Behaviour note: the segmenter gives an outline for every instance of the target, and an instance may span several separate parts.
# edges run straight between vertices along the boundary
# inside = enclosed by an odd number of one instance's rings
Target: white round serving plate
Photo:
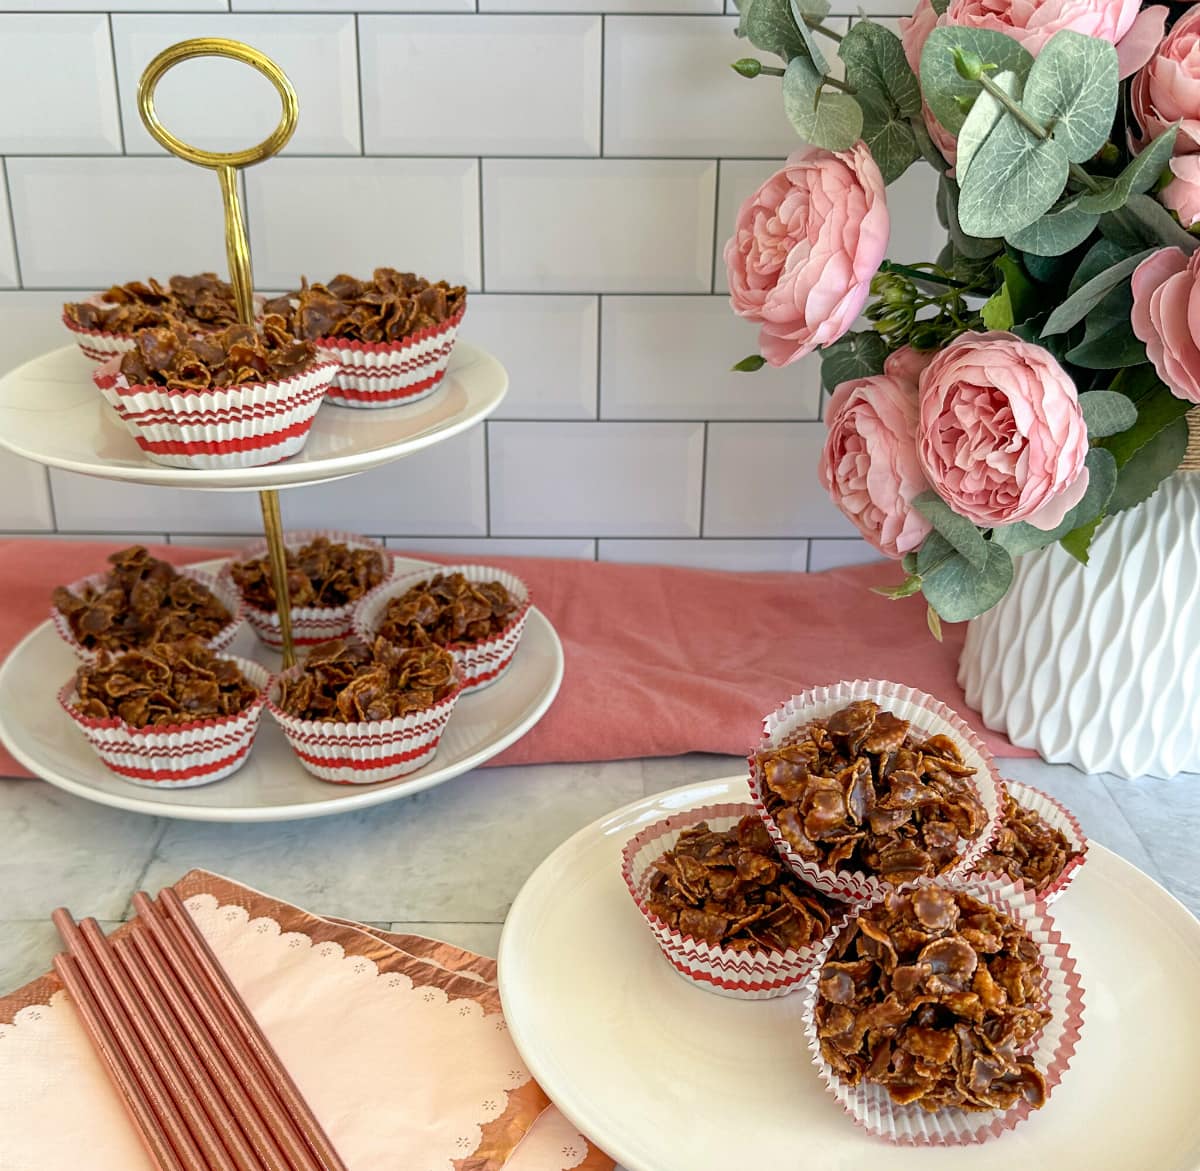
[[[552,624],[534,607],[510,669],[493,685],[458,701],[432,763],[395,781],[363,786],[336,785],[318,780],[301,767],[274,721],[265,715],[246,764],[229,778],[196,788],[158,790],[132,785],[107,770],[55,699],[58,690],[79,664],[48,620],[37,627],[12,652],[0,668],[0,739],[20,764],[57,787],[101,804],[174,819],[229,822],[271,822],[331,815],[385,803],[448,781],[492,758],[522,736],[540,719],[557,694],[563,674],[563,649]],[[257,641],[249,627],[244,625],[227,653],[256,660],[276,671],[280,657]],[[396,558],[398,569],[419,568],[427,563]],[[222,563],[210,560],[196,566],[216,573]]]
[[[673,813],[707,804],[750,801],[747,782],[738,776],[685,787],[637,801],[581,830],[546,859],[525,884],[510,910],[499,946],[499,984],[509,1031],[535,1078],[570,1121],[629,1171],[1008,1171],[1197,1171],[1200,1167],[1200,1114],[1192,1059],[1200,1049],[1200,922],[1148,876],[1093,842],[1086,863],[1051,911],[1077,962],[1085,997],[1084,1027],[1076,1055],[1045,1108],[994,1141],[971,1147],[915,1148],[889,1145],[857,1128],[822,1085],[808,1051],[799,1017],[802,995],[752,1002],[714,996],[680,977],[664,958],[621,879],[621,846],[641,828]]]
[[[390,408],[365,410],[322,404],[302,452],[280,463],[256,468],[192,469],[167,467],[150,461],[92,381],[93,364],[72,344],[33,359],[0,378],[0,447],[40,463],[88,475],[145,484],[215,490],[241,490],[310,485],[369,470],[462,432],[488,416],[503,399],[509,381],[503,367],[490,353],[458,340],[441,385],[420,402]]]

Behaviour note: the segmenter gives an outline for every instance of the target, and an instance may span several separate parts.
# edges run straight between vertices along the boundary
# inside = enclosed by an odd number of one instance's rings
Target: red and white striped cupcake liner
[[[294,645],[311,646],[334,639],[347,637],[354,633],[353,617],[360,599],[338,607],[291,607],[291,622]],[[372,549],[380,552],[384,559],[385,582],[391,571],[393,556],[380,543],[363,536],[335,531],[315,530],[288,531],[284,537],[285,548],[297,550],[317,537],[325,537],[332,542],[343,544],[353,549]],[[274,650],[281,652],[283,645],[278,612],[260,609],[241,597],[244,618],[254,631],[260,642]],[[257,541],[248,546],[236,560],[249,560],[267,555],[266,541]],[[237,587],[232,575],[232,560],[222,567],[219,577],[223,584],[237,592]]]
[[[510,667],[528,618],[532,604],[528,587],[518,577],[501,569],[473,564],[458,565],[438,565],[392,578],[369,593],[360,601],[354,617],[355,632],[366,642],[373,643],[378,633],[388,601],[402,595],[414,586],[439,574],[461,573],[471,582],[499,581],[520,604],[517,613],[504,629],[492,638],[470,645],[452,645],[447,648],[455,658],[464,680],[463,695],[480,690],[497,681]]]
[[[258,663],[229,655],[259,694],[251,705],[237,715],[174,725],[137,728],[116,717],[100,719],[83,715],[74,708],[77,684],[73,678],[58,693],[58,701],[108,769],[128,782],[150,788],[188,788],[215,782],[237,771],[248,757],[265,705],[269,672]]]
[[[92,361],[102,363],[114,357],[134,349],[136,345],[136,335],[99,330],[82,326],[70,319],[64,311],[62,318],[63,324],[70,332],[83,354]]]
[[[763,720],[763,736],[756,751],[779,745],[815,719],[827,717],[855,701],[869,699],[902,719],[909,720],[924,736],[943,734],[959,747],[965,763],[977,771],[971,779],[988,817],[980,836],[967,843],[960,858],[939,877],[948,880],[968,875],[993,842],[1004,805],[998,770],[989,751],[972,729],[947,705],[918,689],[882,680],[857,680],[809,689],[789,699]],[[795,873],[816,888],[836,898],[853,903],[872,902],[894,887],[879,876],[859,871],[835,870],[804,858],[791,847],[768,810],[754,751],[748,756],[750,791],[775,845]]]
[[[865,1081],[854,1087],[842,1081],[821,1053],[814,1016],[820,973],[842,929],[829,934],[804,984],[802,1015],[811,1058],[828,1090],[859,1127],[893,1144],[915,1146],[956,1146],[983,1143],[1011,1129],[1035,1111],[1029,1102],[1023,1099],[1007,1111],[926,1110],[918,1104],[897,1105],[883,1086]],[[1051,1019],[1023,1050],[1045,1075],[1047,1101],[1067,1070],[1079,1041],[1084,1015],[1084,995],[1073,957],[1044,904],[1025,888],[990,877],[962,880],[924,879],[904,887],[942,885],[980,899],[1021,923],[1038,947]]]
[[[359,408],[384,408],[414,403],[434,393],[444,376],[466,308],[465,303],[458,313],[440,324],[414,333],[395,342],[366,342],[334,337],[318,338],[314,343],[321,351],[335,358],[341,364],[327,399],[334,405]]]
[[[740,951],[708,944],[673,929],[648,910],[647,897],[654,862],[674,846],[683,831],[705,821],[714,831],[723,831],[736,825],[745,815],[757,813],[753,805],[726,803],[685,810],[646,827],[626,844],[622,853],[622,878],[670,965],[682,976],[710,992],[736,999],[758,1000],[784,996],[798,989],[824,947],[825,937],[803,950],[775,951],[763,949]],[[835,929],[845,922],[845,916],[834,921]]]
[[[152,385],[131,385],[119,369],[120,357],[112,357],[93,371],[93,380],[111,406],[115,409],[148,459],[167,466],[210,469],[258,467],[286,459],[301,451],[337,368],[337,362],[323,356],[303,372],[286,379],[264,383],[251,383],[203,391],[182,390]]]
[[[1088,839],[1074,815],[1059,802],[1035,787],[1007,779],[1001,783],[1019,805],[1038,814],[1044,822],[1063,833],[1075,855],[1069,861],[1057,878],[1040,893],[1033,891],[1036,898],[1047,906],[1056,901],[1068,887],[1086,860],[1088,845]],[[1008,881],[1007,875],[997,874],[993,877]],[[975,872],[984,877],[988,872],[981,868]],[[1002,814],[1000,824],[1004,824]]]
[[[304,768],[319,779],[339,784],[364,785],[393,780],[422,768],[434,759],[446,725],[462,692],[461,686],[431,707],[400,718],[381,721],[347,723],[309,720],[290,715],[279,706],[282,684],[303,672],[303,665],[299,664],[272,678],[267,695],[267,707]]]
[[[231,645],[240,628],[243,616],[243,604],[238,593],[231,583],[204,571],[183,566],[178,572],[205,587],[224,605],[231,615],[231,620],[206,642],[206,646],[215,653],[219,653]],[[50,618],[57,633],[72,649],[78,658],[86,662],[95,662],[98,652],[86,648],[78,641],[65,616],[55,607],[51,607]],[[81,579],[66,587],[72,594],[81,595],[87,587],[105,588],[107,573],[100,572]]]

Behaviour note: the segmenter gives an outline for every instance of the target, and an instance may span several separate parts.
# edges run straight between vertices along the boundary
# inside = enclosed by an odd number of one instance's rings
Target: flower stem
[[[847,94],[853,95],[857,92],[855,88],[829,75],[824,75],[821,80],[821,86],[827,86],[835,89]]]
[[[844,39],[843,35],[838,33],[824,25],[819,20],[811,20],[806,17],[804,22],[810,29],[823,35],[834,41],[839,43]]]
[[[880,272],[890,272],[924,282],[938,284],[953,288],[966,289],[971,287],[968,283],[957,279],[926,272],[920,269],[906,265],[884,260],[879,267]]]
[[[777,76],[782,77],[786,71],[780,68],[764,65],[759,70],[761,75]]]

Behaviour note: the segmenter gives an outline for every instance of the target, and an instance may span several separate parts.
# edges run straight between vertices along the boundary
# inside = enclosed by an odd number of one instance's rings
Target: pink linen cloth
[[[942,644],[929,636],[921,598],[893,602],[871,592],[871,586],[897,583],[901,571],[887,561],[817,573],[736,573],[602,562],[496,557],[487,560],[522,577],[563,641],[566,665],[561,692],[543,720],[491,764],[593,761],[704,752],[742,755],[757,741],[763,716],[793,694],[809,686],[857,678],[882,678],[921,688],[959,712],[997,756],[1031,756],[984,726],[968,706],[955,675],[966,626],[947,624]],[[116,545],[41,539],[0,541],[0,654],[5,654],[48,613],[52,589],[102,569]],[[152,545],[153,554],[180,564],[226,555],[227,550]],[[0,751],[0,776],[29,775],[6,754]],[[421,553],[420,559],[451,561]]]

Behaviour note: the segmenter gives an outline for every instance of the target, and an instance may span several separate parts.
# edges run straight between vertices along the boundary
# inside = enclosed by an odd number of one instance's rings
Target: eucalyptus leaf
[[[1063,192],[1069,172],[1068,156],[1054,138],[1038,139],[1011,117],[999,122],[976,152],[970,170],[962,181],[958,212],[961,227],[965,233],[978,237],[1008,236],[1032,224],[1052,206]]]
[[[797,20],[803,22],[819,23],[827,17],[831,8],[830,0],[790,0],[793,13]]]
[[[968,172],[975,154],[999,121],[1006,113],[999,100],[986,90],[982,90],[971,108],[957,136],[955,176],[960,184]],[[997,87],[1014,99],[1020,99],[1020,80],[1014,72],[1006,71],[992,78]]]
[[[790,0],[793,18],[804,44],[804,53],[820,73],[828,75],[829,69],[828,62],[816,38],[814,31],[805,20],[803,14],[799,9],[795,0]]]
[[[1081,211],[1077,201],[1072,201],[1071,205],[1050,211],[1030,225],[1013,233],[1009,233],[1006,238],[1008,243],[1024,252],[1045,256],[1060,256],[1072,251],[1087,239],[1095,229],[1099,221],[1099,215]]]
[[[948,26],[933,29],[926,41],[920,61],[921,88],[926,102],[937,119],[950,133],[957,134],[965,120],[965,112],[958,102],[973,103],[982,89],[978,80],[966,80],[958,73],[955,63],[956,52],[973,53],[994,69],[994,73],[1012,72],[1022,81],[1028,76],[1034,59],[1017,41],[1001,33],[986,29]]]
[[[1107,294],[1096,307],[1089,312],[1085,321],[1085,335],[1081,342],[1066,352],[1070,362],[1086,369],[1107,370],[1136,366],[1146,361],[1146,346],[1134,333],[1131,322],[1133,299],[1131,287],[1123,283]]]
[[[853,96],[822,88],[822,77],[804,56],[795,56],[789,62],[782,80],[782,87],[785,113],[798,134],[807,142],[831,151],[849,150],[861,136],[863,125],[863,110]]]
[[[1102,216],[1099,226],[1105,236],[1131,249],[1136,248],[1171,246],[1179,247],[1189,256],[1195,251],[1199,243],[1195,237],[1181,227],[1177,220],[1157,201],[1144,193],[1132,194],[1123,207]]]
[[[868,20],[855,22],[838,47],[838,54],[845,63],[847,79],[858,90],[873,90],[886,96],[894,106],[899,115],[906,119],[921,115],[921,90],[909,64],[899,37],[881,24]]]
[[[1115,211],[1125,205],[1131,195],[1148,191],[1154,186],[1171,159],[1179,125],[1177,121],[1160,134],[1139,154],[1135,157],[1115,179],[1102,180],[1103,190],[1097,193],[1086,193],[1079,197],[1079,207],[1085,211],[1101,213]]]
[[[921,156],[911,120],[898,114],[895,107],[884,94],[868,89],[859,89],[855,96],[862,110],[863,122],[861,136],[878,166],[885,185],[894,182]]]
[[[1140,504],[1152,495],[1163,481],[1177,469],[1187,449],[1189,435],[1186,419],[1178,417],[1159,431],[1137,451],[1119,470],[1116,488],[1109,502],[1108,511],[1110,515]]]
[[[977,237],[967,234],[961,227],[958,210],[960,197],[959,187],[955,180],[943,174],[939,181],[938,199],[939,203],[939,213],[946,216],[946,227],[951,241],[960,254],[969,259],[979,259],[990,258],[1003,249],[1003,240],[993,237]]]
[[[944,173],[949,165],[933,141],[921,116],[916,116],[910,120],[915,138],[922,158],[939,174]]]
[[[1079,527],[1102,517],[1113,494],[1118,476],[1118,469],[1111,453],[1102,448],[1093,447],[1088,452],[1085,466],[1088,471],[1088,483],[1084,495],[1078,504],[1067,513],[1061,523],[1046,534],[1049,541],[1058,541]]]
[[[821,383],[827,391],[831,391],[841,383],[882,373],[888,353],[887,345],[875,331],[864,330],[846,334],[821,352]]]
[[[1138,265],[1155,250],[1149,249],[1130,256],[1106,269],[1085,283],[1054,309],[1042,331],[1042,337],[1065,332],[1084,318],[1110,291],[1129,279]]]
[[[1127,258],[1131,253],[1129,249],[1103,236],[1090,248],[1081,261],[1068,287],[1068,295],[1075,293],[1082,285],[1114,265]]]
[[[1091,159],[1106,142],[1113,125],[1118,95],[1118,67],[1116,50],[1110,41],[1064,29],[1052,36],[1039,52],[1026,81],[1021,103],[1026,113],[1040,125],[1052,130],[1053,138],[1072,162],[1081,163]]]
[[[987,543],[978,528],[970,521],[956,513],[934,491],[925,491],[912,500],[913,507],[929,520],[937,532],[978,571],[982,571],[987,563]]]
[[[1024,267],[1037,282],[1047,285],[1061,285],[1069,274],[1074,262],[1070,255],[1058,256],[1044,256],[1033,253],[1021,253],[1021,259]]]
[[[1048,533],[1024,522],[1015,522],[1009,525],[993,528],[991,542],[1001,544],[1013,558],[1041,549],[1053,543],[1054,538]]]
[[[1119,392],[1108,390],[1095,390],[1081,394],[1078,399],[1090,439],[1102,438],[1114,435],[1126,430],[1137,422],[1137,408],[1131,400]]]
[[[1175,396],[1153,373],[1151,367],[1145,367],[1150,388],[1136,399],[1137,421],[1128,429],[1102,441],[1102,446],[1113,454],[1120,469],[1131,462],[1140,450],[1151,443],[1161,432],[1183,418],[1191,404]],[[1124,388],[1128,385],[1124,381],[1120,384]]]
[[[924,597],[942,620],[951,622],[966,621],[987,611],[1003,597],[1011,584],[1013,576],[1013,562],[1007,550],[996,542],[987,542],[987,559],[983,570],[975,569],[968,560],[954,551],[937,567],[922,575]]]
[[[797,55],[807,53],[805,39],[798,25],[789,0],[743,0],[737,34],[746,37],[757,49],[775,54],[788,61]]]

